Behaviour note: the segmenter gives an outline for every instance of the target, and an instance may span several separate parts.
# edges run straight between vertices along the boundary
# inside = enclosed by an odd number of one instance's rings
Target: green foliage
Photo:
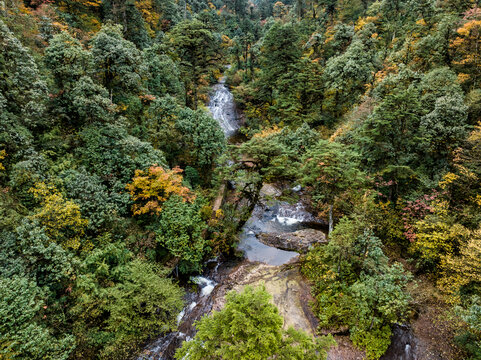
[[[2,52],[0,56],[0,73],[3,75],[0,81],[0,99],[4,99],[0,104],[5,101],[7,117],[13,116],[21,125],[29,129],[34,129],[39,126],[43,125],[48,121],[44,116],[47,91],[46,83],[42,80],[38,67],[28,49],[24,47],[9,29],[1,19],[0,22],[0,42],[2,45]]]
[[[364,177],[362,172],[358,170],[359,155],[350,149],[339,143],[322,140],[307,151],[302,160],[303,165],[302,170],[303,176],[302,180],[305,185],[313,187],[313,193],[317,201],[325,201],[331,204],[347,190],[358,190],[362,185],[364,181]]]
[[[225,136],[216,120],[202,110],[195,111],[188,108],[181,108],[173,97],[167,95],[159,99],[155,99],[147,111],[148,126],[147,130],[149,139],[156,147],[164,151],[170,164],[174,166],[189,166],[195,168],[202,174],[204,179],[208,179],[216,160],[225,150]]]
[[[30,191],[30,188],[34,187],[37,182],[47,182],[49,166],[47,159],[42,155],[36,152],[30,152],[28,157],[21,161],[16,162],[11,168],[9,186],[11,186],[14,191],[16,196],[27,206],[32,206],[35,204],[34,197]]]
[[[70,334],[57,339],[51,333],[45,326],[41,316],[44,303],[42,299],[44,295],[42,291],[34,282],[24,277],[14,276],[10,278],[0,277],[0,314],[2,321],[0,324],[0,355],[9,359],[52,359],[66,360],[73,349],[73,343],[74,339]]]
[[[51,291],[60,293],[66,289],[70,280],[73,276],[77,260],[60,246],[47,237],[44,230],[37,223],[33,222],[24,221],[16,230],[17,244],[17,254],[14,255],[21,259],[25,274],[30,275],[40,287],[48,286]]]
[[[120,210],[118,205],[115,201],[109,194],[107,186],[103,184],[101,178],[96,175],[91,175],[83,168],[76,170],[70,169],[62,172],[60,176],[65,191],[68,195],[80,208],[81,213],[88,221],[87,229],[92,230],[98,230],[103,229],[118,216]]]
[[[461,307],[456,308],[457,312],[461,318],[467,325],[467,331],[464,332],[456,337],[456,342],[465,350],[468,355],[468,359],[478,359],[481,354],[481,340],[480,336],[481,332],[481,307],[479,304],[479,298],[474,297],[465,308]]]
[[[79,80],[86,72],[90,55],[83,47],[81,43],[67,32],[65,31],[53,36],[49,43],[49,47],[45,51],[45,56],[44,60],[47,67],[49,68],[53,75],[57,86],[60,90],[71,89],[75,82]]]
[[[54,36],[51,41],[49,46],[46,50],[45,59],[45,63],[52,73],[58,92],[52,100],[54,107],[54,112],[58,114],[69,126],[75,125],[79,127],[84,124],[99,121],[105,122],[109,121],[113,121],[113,116],[115,111],[115,107],[109,98],[109,92],[101,85],[96,83],[88,76],[91,72],[92,56],[92,52],[85,50],[82,44],[65,31]]]
[[[185,94],[183,85],[180,80],[180,73],[177,66],[170,57],[163,53],[161,45],[155,43],[152,47],[148,48],[143,51],[143,61],[147,69],[149,75],[146,81],[146,85],[151,94],[160,97],[164,96],[168,94],[179,99],[184,99]]]
[[[128,40],[135,44],[137,48],[142,49],[146,48],[152,43],[152,39],[149,35],[147,27],[145,22],[142,16],[142,10],[135,3],[131,2],[126,2],[124,8],[124,12],[123,16],[129,19],[128,23],[123,28],[123,37]]]
[[[303,271],[314,284],[317,303],[316,310],[321,321],[320,326],[326,328],[349,326],[350,336],[355,345],[366,350],[369,359],[379,359],[387,349],[390,343],[391,326],[397,322],[402,321],[407,311],[410,298],[406,291],[406,286],[412,276],[406,273],[400,264],[389,265],[387,256],[383,253],[381,241],[366,227],[366,223],[360,218],[347,219],[343,218],[332,233],[328,245],[315,248],[306,256],[303,266]]]
[[[80,156],[81,163],[93,173],[102,179],[102,183],[109,189],[112,201],[116,203],[122,211],[127,211],[127,205],[129,201],[128,193],[124,191],[126,185],[132,178],[136,169],[146,169],[153,165],[165,165],[165,160],[161,151],[154,149],[150,143],[144,142],[135,137],[129,135],[125,128],[115,125],[95,123],[81,130],[80,137],[84,145],[77,150]]]
[[[380,170],[390,165],[403,165],[408,166],[414,162],[419,151],[419,142],[417,141],[417,131],[423,111],[417,91],[412,88],[405,90],[400,89],[387,95],[363,125],[362,132],[360,135],[361,147],[361,153],[367,164],[372,170]]]
[[[72,89],[70,96],[70,98],[72,109],[77,116],[81,124],[90,124],[97,121],[106,122],[112,122],[115,109],[111,101],[108,97],[108,93],[106,89],[100,85],[95,83],[90,77],[85,76],[80,78]]]
[[[17,0],[0,3],[0,288],[0,309],[10,314],[0,330],[0,358],[131,358],[146,339],[175,328],[175,315],[180,309],[180,290],[157,269],[158,263],[179,263],[182,272],[201,271],[202,258],[234,249],[235,237],[259,199],[259,190],[265,182],[305,185],[299,195],[309,200],[319,219],[330,213],[330,244],[313,249],[306,257],[302,270],[313,283],[316,311],[324,328],[349,328],[351,339],[372,358],[379,358],[389,344],[392,323],[404,321],[408,300],[405,289],[410,277],[385,256],[412,257],[416,272],[429,272],[450,303],[457,304],[458,343],[466,350],[465,358],[479,358],[479,230],[481,222],[481,131],[475,125],[480,121],[479,58],[480,13],[475,4],[465,0],[430,1],[298,0],[289,2],[222,0],[53,1]],[[213,213],[211,205],[202,199],[191,204],[172,198],[158,206],[159,217],[131,217],[132,200],[125,189],[136,173],[155,167],[185,169],[185,184],[210,200],[221,183],[231,180],[222,209]],[[229,148],[217,123],[202,110],[208,99],[208,88],[221,77],[226,64],[233,64],[224,74],[245,120],[240,134]],[[263,350],[276,348],[276,358],[312,358],[317,345],[305,333],[275,330],[273,339],[254,329],[247,335],[267,341]],[[229,339],[203,358],[231,356],[255,358],[254,344],[231,343],[237,354],[224,349]],[[220,339],[208,337],[225,326],[205,324],[205,343]],[[436,192],[436,202],[420,203],[412,199],[427,199]],[[201,339],[191,342],[202,355]],[[156,199],[150,192],[142,205]]]
[[[332,232],[333,222],[333,211],[345,210],[350,207],[350,198],[358,192],[362,191],[366,176],[358,169],[358,154],[352,150],[338,143],[322,140],[307,151],[302,158],[302,168],[300,180],[305,185],[311,188],[312,198],[313,202],[318,208],[322,208],[322,205],[329,205],[329,232]]]
[[[5,192],[0,194],[0,229],[9,231],[14,229],[18,224],[26,212],[26,209],[18,203],[17,199],[13,197],[11,193]]]
[[[236,149],[232,153],[237,157],[235,160],[240,163],[241,168],[246,166],[251,169],[250,172],[257,174],[262,182],[271,182],[275,180],[286,179],[292,179],[296,176],[293,166],[298,157],[299,153],[294,152],[297,150],[294,144],[290,148],[283,143],[283,134],[279,128],[275,127],[263,131],[254,135],[249,141],[243,143]],[[240,166],[235,163],[234,166]]]
[[[376,328],[370,332],[358,331],[354,332],[351,336],[351,340],[359,347],[365,349],[367,359],[379,359],[385,352],[391,342],[391,330],[389,326],[384,326],[380,329]]]
[[[193,189],[194,188],[200,183],[200,176],[197,170],[189,166],[187,166],[185,170],[185,179]]]
[[[124,357],[131,352],[136,350],[150,336],[173,329],[176,325],[176,316],[183,306],[181,289],[170,280],[163,277],[163,273],[155,266],[143,260],[132,260],[132,254],[121,244],[108,244],[104,247],[97,249],[87,256],[81,265],[79,274],[72,292],[76,301],[70,313],[75,316],[74,333],[77,337],[76,357],[95,358],[100,350],[100,358],[113,359]]]
[[[267,87],[269,82],[275,83],[276,80],[289,72],[290,65],[294,63],[300,58],[301,54],[299,47],[297,46],[298,36],[296,29],[291,23],[283,24],[280,22],[275,22],[264,37],[262,45],[262,51],[264,66],[263,81]]]
[[[206,227],[200,216],[200,204],[199,200],[192,204],[185,202],[178,196],[172,196],[164,204],[159,221],[158,227],[156,231],[157,235],[157,240],[162,246],[166,247],[170,254],[180,259],[179,268],[181,272],[186,273],[193,271],[200,271],[204,254],[208,251],[207,245],[202,233]]]
[[[424,135],[427,146],[430,152],[435,153],[431,156],[440,157],[444,157],[450,151],[459,146],[462,140],[466,138],[467,134],[467,108],[464,104],[463,98],[459,95],[438,97],[436,100],[434,110],[422,118],[420,128]]]
[[[188,355],[192,360],[209,358],[214,359],[264,359],[273,357],[281,359],[327,359],[327,349],[335,343],[331,336],[319,338],[314,341],[309,335],[291,328],[286,331],[282,329],[283,319],[278,313],[277,307],[269,302],[271,297],[263,287],[255,289],[248,286],[240,293],[228,292],[225,307],[209,316],[203,317],[196,325],[198,332],[192,341],[184,342],[183,346],[176,352],[176,358],[181,359]]]
[[[105,88],[109,90],[110,94],[118,95],[138,91],[141,85],[141,76],[139,73],[141,69],[141,54],[134,44],[124,39],[122,35],[121,26],[109,24],[103,26],[101,30],[95,35],[91,41],[91,53],[94,70]]]
[[[0,56],[0,146],[9,155],[5,165],[9,166],[11,161],[27,153],[31,146],[33,138],[30,131],[39,129],[49,123],[48,119],[45,115],[46,110],[47,88],[45,81],[41,78],[39,69],[28,49],[23,46],[2,20],[0,20],[0,42],[2,49]]]
[[[169,95],[164,96],[156,99],[151,103],[146,112],[145,117],[147,122],[146,127],[147,137],[154,147],[164,151],[169,164],[174,165],[178,165],[176,162],[178,158],[184,150],[181,143],[182,139],[180,134],[176,127],[176,123],[180,113],[181,109],[175,98]]]
[[[221,155],[225,149],[225,136],[217,121],[201,110],[193,111],[189,109],[185,109],[180,112],[179,117],[176,122],[176,127],[182,137],[184,145],[184,150],[188,159],[186,162],[191,165],[195,165],[202,173],[211,169],[217,157]]]
[[[360,38],[355,38],[345,52],[328,60],[324,72],[324,76],[326,80],[328,89],[337,93],[341,93],[345,97],[352,99],[351,102],[356,99],[356,95],[362,92],[364,84],[369,83],[372,79],[372,75],[376,65],[375,53],[371,50],[375,45],[372,43],[365,44]],[[342,100],[337,97],[336,101]]]
[[[18,259],[18,251],[17,238],[15,233],[7,231],[3,231],[0,235],[0,265],[0,276],[5,278],[9,278],[15,275],[24,274],[26,270],[24,262],[20,259]]]
[[[198,94],[198,89],[201,83],[202,78],[212,69],[213,62],[217,55],[217,48],[218,42],[211,30],[209,26],[197,20],[184,21],[176,25],[169,34],[169,40],[175,50],[177,55],[181,60],[180,65],[180,69],[187,96],[186,101],[188,106],[197,110]]]
[[[176,314],[180,312],[183,306],[182,296],[183,292],[179,287],[173,284],[171,280],[160,276],[157,268],[151,264],[140,260],[135,260],[127,265],[125,278],[109,292],[109,302],[106,309],[110,316],[106,323],[108,330],[116,335],[114,340],[110,342],[103,352],[103,358],[118,358],[121,353],[128,354],[149,337],[158,333],[164,333],[176,328]]]
[[[362,275],[358,281],[351,286],[350,291],[353,302],[353,313],[357,315],[351,322],[350,328],[351,338],[356,345],[362,348],[365,347],[368,358],[379,359],[385,352],[390,344],[391,331],[390,327],[399,321],[406,313],[410,297],[405,291],[405,287],[410,277],[405,274],[403,267],[399,264],[396,264],[391,267],[387,268],[383,274],[377,274],[372,276]]]

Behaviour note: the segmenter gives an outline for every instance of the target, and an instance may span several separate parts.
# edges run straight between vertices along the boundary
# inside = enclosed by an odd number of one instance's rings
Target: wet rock
[[[414,335],[410,327],[406,325],[400,325],[396,324],[393,326],[393,330],[391,338],[391,344],[385,354],[381,358],[381,360],[418,360],[417,351],[417,340]]]
[[[327,243],[327,239],[325,233],[319,230],[311,229],[303,229],[290,233],[263,233],[259,234],[258,239],[266,245],[289,251],[296,251],[302,253],[306,252],[315,244]]]
[[[294,192],[298,192],[301,191],[302,188],[301,185],[297,185],[292,188],[292,189]]]
[[[213,212],[215,212],[220,209],[224,201],[224,200],[226,193],[226,186],[227,185],[223,184],[219,187],[218,194],[215,200],[212,208],[213,210]]]
[[[235,181],[231,180],[228,180],[227,182],[227,186],[228,190],[235,190],[237,185]]]

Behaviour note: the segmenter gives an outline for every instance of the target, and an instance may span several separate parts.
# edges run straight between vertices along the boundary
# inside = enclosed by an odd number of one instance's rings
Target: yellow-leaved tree
[[[29,190],[40,203],[40,207],[37,212],[30,217],[38,221],[40,225],[44,227],[46,233],[50,239],[58,243],[64,247],[76,250],[88,250],[91,244],[85,238],[85,229],[88,223],[87,219],[82,218],[79,206],[72,201],[65,199],[54,185],[39,182]]]
[[[195,197],[188,188],[182,185],[183,176],[179,174],[183,171],[177,167],[171,170],[166,170],[159,166],[152,166],[146,171],[136,170],[132,183],[127,184],[126,187],[130,194],[132,199],[135,203],[132,207],[133,215],[139,215],[146,214],[159,215],[162,210],[162,205],[171,195],[178,195],[185,201],[193,201]]]
[[[436,201],[433,206],[433,212],[415,224],[416,239],[411,243],[411,252],[417,254],[421,260],[423,266],[433,269],[440,265],[441,259],[445,256],[450,256],[458,251],[466,242],[470,232],[463,225],[456,223],[448,211],[447,201]]]
[[[5,168],[1,161],[6,157],[6,152],[5,150],[1,150],[0,153],[0,171],[6,170],[5,169]]]
[[[438,284],[440,288],[450,295],[450,301],[454,303],[459,303],[460,299],[460,294],[462,290],[466,290],[470,285],[479,283],[481,278],[481,229],[472,232],[467,243],[460,250],[458,255],[451,254],[443,258],[441,266],[443,275]]]

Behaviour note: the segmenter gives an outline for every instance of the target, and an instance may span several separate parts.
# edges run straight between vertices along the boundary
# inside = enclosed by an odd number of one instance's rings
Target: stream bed
[[[301,203],[290,205],[285,202],[276,202],[269,206],[259,204],[255,207],[251,216],[242,229],[239,239],[238,249],[244,252],[246,258],[250,261],[256,261],[271,265],[282,265],[287,263],[299,255],[298,252],[281,250],[271,246],[266,245],[258,240],[258,235],[262,233],[282,233],[293,232],[297,230],[305,228],[303,224],[314,220],[311,214],[309,214]]]
[[[262,284],[273,297],[273,301],[279,309],[279,313],[284,317],[284,327],[291,326],[315,335],[318,321],[310,309],[310,290],[300,274],[298,266],[294,265],[299,255],[297,252],[281,250],[264,244],[259,239],[259,234],[290,234],[296,231],[309,228],[316,224],[316,218],[308,212],[302,201],[292,204],[277,200],[272,200],[270,196],[263,196],[261,191],[261,201],[255,207],[250,217],[240,232],[238,249],[244,253],[244,260],[212,259],[206,262],[204,271],[201,275],[190,278],[190,285],[186,284],[185,308],[178,316],[178,331],[163,335],[149,343],[139,356],[137,360],[170,360],[174,358],[175,350],[184,342],[195,336],[195,321],[214,310],[219,310],[223,307],[225,294],[230,290],[240,291],[244,285],[256,286]],[[225,84],[225,76],[213,88],[208,108],[223,130],[228,139],[239,130],[239,118],[232,94]],[[393,332],[392,344],[382,360],[419,360],[416,351],[416,340],[409,327],[396,325]],[[346,352],[336,350],[329,354],[328,360],[347,360],[362,359],[362,353],[356,351],[346,356]]]
[[[179,326],[178,331],[160,337],[145,348],[138,360],[172,360],[176,348],[185,340],[189,340],[195,333],[194,322],[214,310],[219,310],[223,305],[223,299],[227,291],[234,289],[239,290],[247,284],[257,285],[261,282],[265,284],[270,293],[274,295],[276,302],[284,303],[284,308],[278,304],[281,313],[286,319],[286,325],[291,325],[314,333],[316,322],[306,302],[304,308],[297,296],[301,294],[309,298],[309,288],[303,285],[298,269],[279,270],[283,265],[295,261],[299,254],[293,251],[286,251],[262,244],[256,236],[261,233],[280,233],[293,232],[303,228],[315,219],[305,209],[301,203],[292,205],[285,202],[275,201],[267,205],[261,203],[256,206],[250,218],[240,232],[238,249],[244,252],[245,260],[238,260],[212,259],[206,262],[202,276],[191,277],[190,281],[198,286],[195,290],[189,289],[185,297],[186,305],[178,317]]]

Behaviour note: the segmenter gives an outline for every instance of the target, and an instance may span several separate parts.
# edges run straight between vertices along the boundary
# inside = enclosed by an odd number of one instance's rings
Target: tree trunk
[[[246,216],[241,216],[237,225],[237,229],[235,230],[239,231],[244,225],[247,221],[259,200],[260,195],[260,191],[262,187],[263,183],[261,180],[259,183],[255,184],[253,191],[253,193],[248,194],[249,200],[249,204],[246,211],[242,212]],[[240,199],[236,205],[234,212],[235,211],[237,211],[240,201]],[[246,187],[243,188],[246,189]]]
[[[248,45],[247,40],[245,44],[244,55],[244,59],[245,57],[244,62],[245,64],[244,69],[247,70],[248,56]]]
[[[330,235],[333,229],[333,204],[332,204],[330,205],[329,206],[329,222],[328,235]]]

